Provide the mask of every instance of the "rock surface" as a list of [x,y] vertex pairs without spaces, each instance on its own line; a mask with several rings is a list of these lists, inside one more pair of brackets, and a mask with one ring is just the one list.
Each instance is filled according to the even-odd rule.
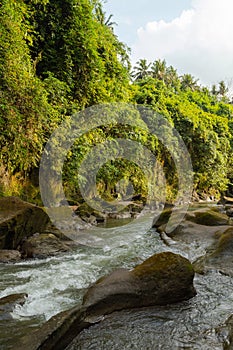
[[223,324],[215,329],[215,333],[217,334],[218,338],[223,339],[223,350],[233,350],[233,315],[231,315]]
[[128,308],[149,306],[152,305],[164,305],[188,299],[192,297],[196,294],[193,284],[194,272],[191,263],[185,258],[177,254],[169,252],[165,252],[154,255],[130,271],[129,270],[121,269],[114,271],[109,275],[100,279],[89,289],[84,297],[84,304],[92,313],[103,314],[109,313],[113,311]]
[[70,310],[60,313],[53,317],[38,330],[27,336],[22,339],[21,343],[17,344],[17,350],[62,350],[84,329],[102,320],[105,315],[117,310],[121,310],[127,308],[138,308],[143,306],[156,305],[163,305],[189,299],[196,294],[193,284],[194,271],[190,262],[185,258],[179,255],[169,252],[165,252],[153,256],[130,271],[125,269],[121,269],[114,271],[109,275],[100,279],[93,285],[89,289],[84,297],[81,308],[75,307]]
[[21,244],[22,240],[32,235],[37,232],[42,232],[46,227],[49,221],[49,217],[43,210],[43,209],[29,203],[23,201],[18,198],[14,197],[4,197],[0,199],[0,249],[17,249],[20,244]]
[[10,314],[12,312],[16,305],[22,305],[24,304],[26,300],[27,294],[23,293],[19,293],[21,294],[14,294],[1,298],[0,299],[0,320],[6,320],[12,318]]
[[71,250],[71,248],[64,242],[51,233],[43,233],[41,234],[35,234],[31,237],[30,237],[22,244],[21,249],[22,257],[25,258],[45,258],[50,256],[54,256],[63,252],[67,252]]
[[205,273],[211,270],[217,270],[222,273],[228,275],[233,276],[233,227],[226,229],[223,233],[219,234],[219,238],[216,244],[209,248],[209,250],[205,256],[199,258],[194,264],[195,271],[199,273]]
[[193,243],[194,241],[198,241],[207,248],[215,243],[217,238],[217,235],[224,232],[227,228],[232,227],[232,221],[226,214],[222,213],[216,208],[211,208],[207,207],[194,209],[196,208],[194,207],[186,213],[184,213],[184,217],[182,221],[178,224],[172,232],[166,232],[166,226],[172,212],[172,208],[165,209],[157,220],[153,224],[153,226],[159,234],[164,233],[174,240],[180,241],[184,241],[186,243]]
[[20,260],[21,258],[21,253],[17,250],[0,250],[0,262],[3,263],[12,262],[16,262]]

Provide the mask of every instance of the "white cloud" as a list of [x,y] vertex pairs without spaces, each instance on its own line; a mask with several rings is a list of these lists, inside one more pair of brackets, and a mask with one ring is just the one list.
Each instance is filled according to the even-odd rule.
[[148,22],[145,27],[137,30],[137,41],[132,49],[132,59],[134,64],[139,58],[146,58],[149,62],[159,58],[161,59],[165,58],[168,64],[174,66],[181,73],[191,73],[205,84],[211,84],[223,80],[229,80],[233,78],[233,21],[232,17],[233,11],[233,0],[193,0],[191,9],[182,12],[180,16],[169,22],[161,21]]

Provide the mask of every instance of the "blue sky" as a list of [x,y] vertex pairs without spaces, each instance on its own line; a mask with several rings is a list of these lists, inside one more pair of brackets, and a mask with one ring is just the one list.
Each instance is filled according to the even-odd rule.
[[115,32],[119,37],[121,41],[125,42],[129,45],[133,45],[136,39],[137,35],[137,29],[143,26],[148,22],[163,19],[168,21],[180,15],[183,10],[191,8],[191,0],[107,0],[104,4],[104,9],[107,14],[113,14],[114,21],[118,24],[115,28]]
[[233,22],[232,18],[233,10],[233,0],[115,0],[107,0],[104,5],[106,15],[113,14],[113,20],[119,24],[115,28],[115,32],[121,41],[126,43],[131,49],[131,60],[134,65],[139,58],[145,58],[149,61],[153,61],[157,59],[165,59],[168,65],[172,65],[177,69],[180,74],[189,73],[198,78],[203,85],[210,85],[224,79],[231,88],[233,80],[233,41],[232,37],[233,29]]

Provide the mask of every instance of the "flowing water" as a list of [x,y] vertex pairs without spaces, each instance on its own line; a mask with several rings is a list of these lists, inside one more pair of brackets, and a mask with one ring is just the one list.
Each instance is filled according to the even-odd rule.
[[[71,253],[42,260],[32,260],[19,262],[14,264],[0,265],[0,297],[15,293],[28,293],[25,305],[16,307],[8,320],[0,320],[0,337],[1,341],[0,350],[17,349],[17,342],[19,338],[47,320],[52,316],[75,305],[81,304],[83,294],[88,286],[102,276],[119,267],[131,268],[157,252],[168,251],[179,253],[192,261],[206,252],[195,240],[192,244],[178,243],[168,247],[162,242],[159,236],[153,229],[149,229],[153,215],[150,213],[150,220],[146,216],[130,225],[101,229],[92,229],[87,232],[83,232],[80,238],[81,244]],[[213,329],[226,320],[233,312],[233,279],[216,272],[212,272],[203,276],[196,275],[194,283],[197,291],[197,296],[188,301],[164,307],[154,307],[114,313],[106,316],[105,320],[82,332],[67,349],[72,350],[80,349],[84,350],[153,349],[223,349],[224,334],[218,336]]]

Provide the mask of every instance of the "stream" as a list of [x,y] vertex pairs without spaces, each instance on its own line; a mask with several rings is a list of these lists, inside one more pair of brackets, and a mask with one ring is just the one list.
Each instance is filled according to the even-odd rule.
[[[0,321],[0,350],[17,349],[17,340],[43,323],[51,317],[59,312],[80,304],[87,287],[100,277],[119,267],[132,268],[154,254],[163,251],[171,251],[182,255],[192,261],[205,253],[205,247],[194,241],[192,244],[177,243],[169,247],[164,244],[154,229],[150,229],[153,215],[150,212],[150,218],[146,215],[132,225],[126,225],[109,228],[103,228],[104,236],[100,234],[100,228],[92,228],[87,231],[82,232],[80,245],[72,252],[42,260],[29,260],[11,264],[0,264],[0,297],[15,293],[28,293],[24,306],[16,306],[9,319]],[[224,334],[218,335],[214,329],[225,321],[233,312],[233,278],[215,272],[211,272],[205,275],[196,275],[194,282],[197,293],[195,297],[187,301],[169,306],[145,308],[114,313],[105,317],[103,321],[81,332],[66,349],[68,350],[118,350],[135,349],[140,350],[169,349],[223,349]],[[89,244],[90,237],[97,244]],[[125,223],[118,221],[119,225]]]

